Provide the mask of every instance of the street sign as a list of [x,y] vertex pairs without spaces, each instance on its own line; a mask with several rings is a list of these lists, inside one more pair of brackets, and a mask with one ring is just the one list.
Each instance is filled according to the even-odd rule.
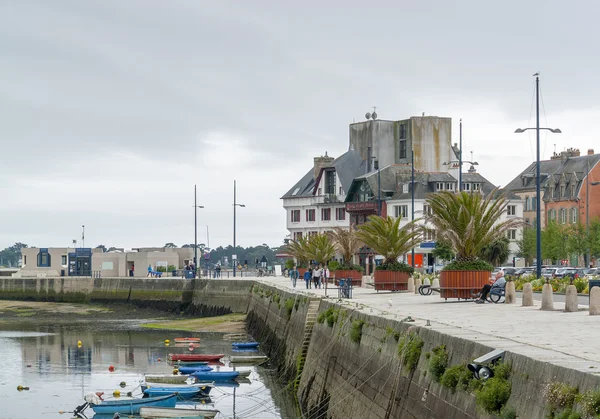
[[235,254],[232,255],[232,260],[237,260],[237,255]]

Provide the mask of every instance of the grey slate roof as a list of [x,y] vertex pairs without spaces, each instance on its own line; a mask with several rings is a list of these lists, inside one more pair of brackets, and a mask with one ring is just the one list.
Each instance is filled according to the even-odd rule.
[[[566,160],[557,159],[555,160],[545,160],[540,162],[541,182],[541,187],[545,189],[553,188],[557,191],[560,187],[561,181],[562,180],[567,190],[570,190],[571,185],[575,185],[576,189],[576,196],[578,195],[588,170],[588,161],[590,170],[600,162],[600,154],[586,155],[576,157],[571,157]],[[534,161],[522,172],[509,183],[504,188],[514,192],[535,190],[536,184],[535,180],[536,168],[536,163]],[[544,196],[545,200],[548,196],[546,193]]]
[[[354,178],[365,172],[366,168],[366,162],[356,150],[349,150],[334,160],[328,168],[334,168],[341,182],[344,191],[348,191]],[[281,197],[282,199],[291,198],[313,196],[316,180],[314,177],[314,168],[312,167],[292,188]],[[295,194],[293,193],[298,188],[298,192]]]

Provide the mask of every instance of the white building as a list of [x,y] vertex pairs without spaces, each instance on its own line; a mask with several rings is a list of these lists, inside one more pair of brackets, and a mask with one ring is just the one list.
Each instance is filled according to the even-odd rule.
[[294,185],[282,198],[287,220],[286,224],[289,231],[291,240],[299,237],[329,231],[336,227],[349,228],[349,218],[346,213],[344,201],[349,187],[355,177],[366,171],[366,163],[357,151],[351,150],[335,159],[326,155],[314,158],[314,165],[299,182]]

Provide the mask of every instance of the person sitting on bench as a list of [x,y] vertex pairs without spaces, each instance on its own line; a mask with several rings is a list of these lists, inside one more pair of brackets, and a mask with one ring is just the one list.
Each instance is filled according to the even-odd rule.
[[492,280],[490,284],[485,284],[480,292],[480,298],[476,299],[475,303],[481,304],[485,303],[485,301],[492,288],[505,288],[506,281],[504,278],[504,271],[500,271],[496,274],[496,278]]

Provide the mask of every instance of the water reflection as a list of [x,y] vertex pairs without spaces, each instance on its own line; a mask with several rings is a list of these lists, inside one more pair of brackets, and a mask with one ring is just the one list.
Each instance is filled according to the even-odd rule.
[[[85,393],[101,391],[110,397],[116,389],[123,394],[131,393],[135,397],[141,397],[140,381],[144,373],[161,374],[171,374],[174,367],[166,362],[168,353],[190,353],[187,347],[165,346],[164,340],[185,335],[179,332],[147,331],[130,324],[129,330],[117,330],[109,323],[81,324],[61,324],[54,326],[37,326],[27,322],[11,326],[11,331],[0,331],[0,346],[5,359],[11,360],[0,369],[0,417],[10,419],[39,417],[48,418],[66,418],[70,415],[60,415],[60,411],[69,412],[82,403]],[[221,410],[221,417],[234,417],[245,411],[244,417],[266,418],[295,417],[294,403],[265,367],[248,366],[235,368],[239,370],[251,370],[248,379],[241,379],[237,382],[217,383],[209,398],[199,401],[205,405]],[[201,343],[192,353],[227,353],[224,362],[210,363],[216,372],[231,370],[227,357],[233,353],[230,343],[222,339],[220,334],[201,334]],[[30,391],[16,392],[17,385],[29,386]],[[86,413],[89,418],[94,415],[89,408]],[[110,365],[115,367],[114,373],[109,371]],[[126,383],[122,389],[119,385],[122,381]]]

